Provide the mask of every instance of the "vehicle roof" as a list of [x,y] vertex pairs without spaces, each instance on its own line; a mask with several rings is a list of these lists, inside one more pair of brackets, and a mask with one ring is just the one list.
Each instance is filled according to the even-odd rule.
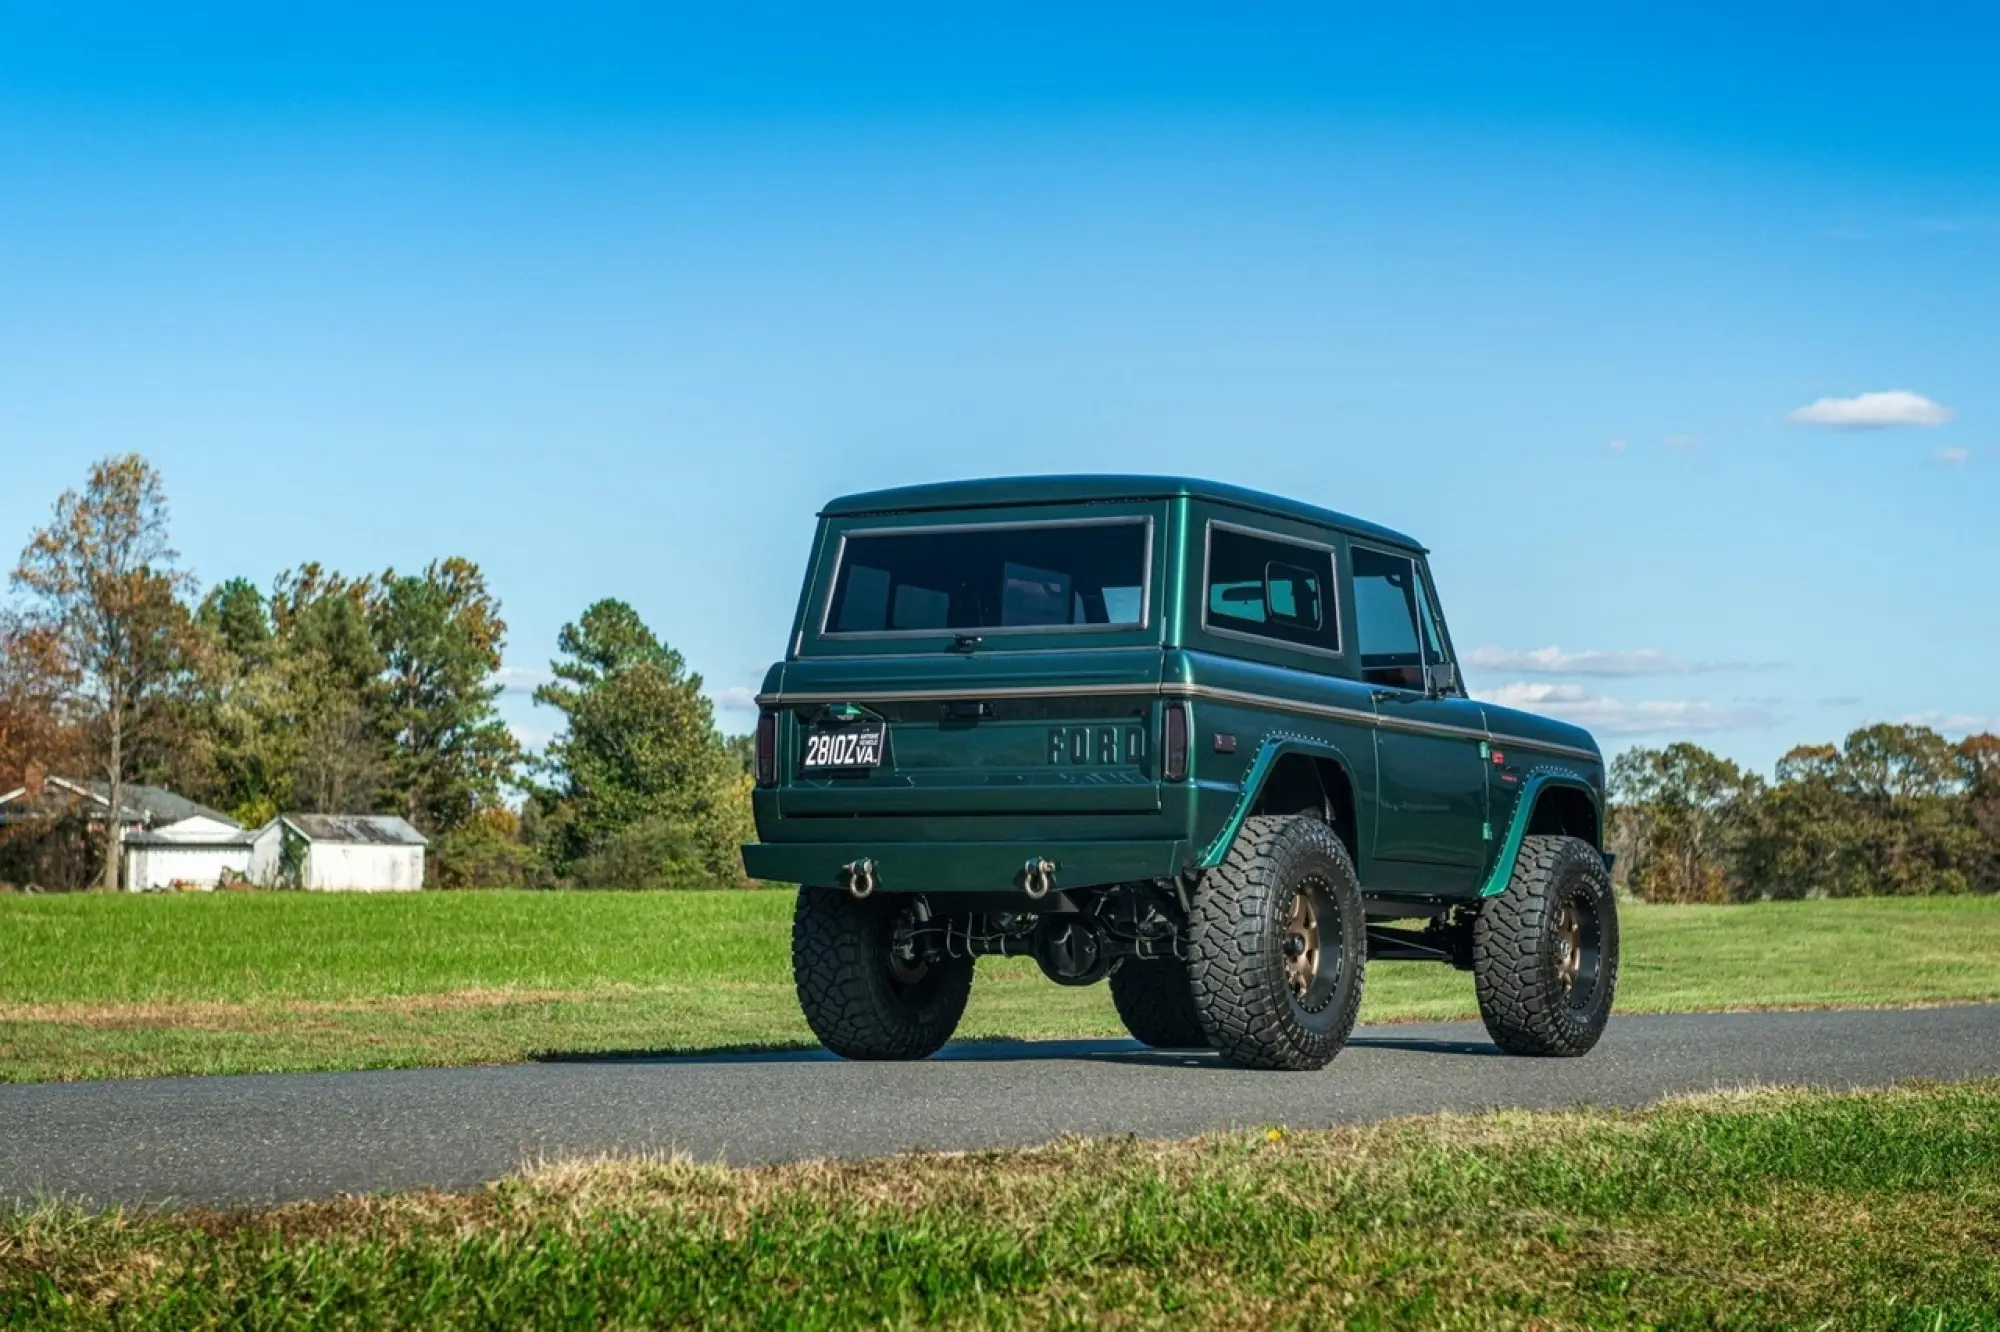
[[1062,503],[1189,498],[1210,501],[1348,532],[1421,551],[1425,549],[1416,539],[1395,530],[1321,507],[1243,487],[1187,477],[1081,474],[969,479],[879,490],[840,497],[826,504],[819,516],[832,517]]

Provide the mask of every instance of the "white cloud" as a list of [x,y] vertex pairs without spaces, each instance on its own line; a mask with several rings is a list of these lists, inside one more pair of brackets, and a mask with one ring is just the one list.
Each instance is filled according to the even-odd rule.
[[711,692],[710,697],[718,711],[735,712],[753,712],[757,710],[756,689],[743,685],[732,685]]
[[1900,718],[1898,724],[1905,725],[1924,726],[1951,737],[1985,733],[2000,734],[2000,715],[1956,713],[1931,711],[1906,715]]
[[1613,453],[1624,453],[1627,449],[1627,442],[1622,438],[1616,438],[1609,441],[1608,450]]
[[1960,466],[1969,461],[1971,454],[1970,449],[1963,447],[1948,447],[1937,450],[1934,456],[1936,460],[1947,465]]
[[1488,690],[1474,691],[1480,699],[1507,707],[1536,708],[1586,702],[1592,697],[1584,686],[1572,684],[1559,684],[1532,682],[1513,682]]
[[1618,677],[1673,676],[1773,669],[1776,664],[1738,661],[1685,661],[1658,649],[1615,651],[1598,650],[1568,651],[1556,646],[1525,650],[1512,650],[1490,645],[1474,649],[1465,659],[1468,666],[1481,669],[1543,675],[1568,675]]
[[1790,413],[1788,419],[1796,423],[1818,425],[1847,430],[1881,429],[1902,426],[1937,427],[1953,419],[1952,411],[1924,396],[1904,389],[1863,393],[1849,398],[1823,398]]
[[1719,703],[1701,699],[1627,701],[1593,694],[1581,685],[1540,682],[1516,682],[1476,692],[1474,696],[1497,705],[1535,712],[1584,727],[1600,736],[1673,736],[1774,726],[1776,719],[1761,703]]
[[553,682],[554,676],[546,670],[528,667],[502,665],[492,676],[493,681],[499,685],[503,692],[513,694],[531,694],[538,686]]

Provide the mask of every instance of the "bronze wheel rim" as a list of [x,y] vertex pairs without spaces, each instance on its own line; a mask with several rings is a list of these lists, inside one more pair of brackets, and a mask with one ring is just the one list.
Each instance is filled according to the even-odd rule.
[[1554,923],[1554,973],[1563,1006],[1571,1012],[1582,1013],[1588,1011],[1596,996],[1600,958],[1603,942],[1603,923],[1594,902],[1581,893],[1564,897]]
[[1572,901],[1565,904],[1557,923],[1557,950],[1558,978],[1566,997],[1574,993],[1582,958],[1582,922],[1576,903]]
[[1281,973],[1288,999],[1297,1013],[1315,1017],[1331,1004],[1342,975],[1344,961],[1340,920],[1327,883],[1317,878],[1309,878],[1298,885],[1279,933]]
[[1285,951],[1285,964],[1287,984],[1295,1000],[1303,1004],[1307,1001],[1317,976],[1320,958],[1320,931],[1319,912],[1310,891],[1303,887],[1294,896],[1286,932]]

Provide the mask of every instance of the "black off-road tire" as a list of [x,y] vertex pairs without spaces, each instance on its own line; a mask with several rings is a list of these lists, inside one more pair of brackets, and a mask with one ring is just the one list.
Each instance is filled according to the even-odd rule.
[[[1600,852],[1579,838],[1540,835],[1524,838],[1506,891],[1484,903],[1473,927],[1475,985],[1482,1017],[1490,1036],[1504,1052],[1530,1056],[1579,1056],[1589,1051],[1600,1038],[1612,1009],[1618,973],[1619,937],[1615,898]],[[1562,922],[1566,908],[1578,911],[1582,953],[1572,982],[1564,984],[1565,958]]]
[[[1228,1063],[1243,1068],[1302,1071],[1325,1067],[1343,1047],[1353,1027],[1362,996],[1366,956],[1365,921],[1357,877],[1348,850],[1325,821],[1309,816],[1256,816],[1245,821],[1222,864],[1206,875],[1194,899],[1189,942],[1189,973],[1196,1012],[1208,1041]],[[1304,998],[1293,992],[1286,946],[1293,931],[1294,902],[1302,892],[1310,894],[1319,923],[1319,966]]]
[[893,966],[892,940],[897,916],[904,905],[895,898],[873,897],[857,902],[837,890],[801,887],[793,924],[793,970],[798,997],[808,1025],[827,1048],[844,1057],[859,1060],[916,1060],[932,1055],[950,1039],[966,1007],[973,975],[973,959],[943,959],[915,968]]
[[1139,960],[1127,957],[1110,976],[1109,986],[1114,1005],[1128,1033],[1143,1044],[1160,1049],[1207,1049],[1209,1042],[1195,1007],[1188,967],[1178,959]]

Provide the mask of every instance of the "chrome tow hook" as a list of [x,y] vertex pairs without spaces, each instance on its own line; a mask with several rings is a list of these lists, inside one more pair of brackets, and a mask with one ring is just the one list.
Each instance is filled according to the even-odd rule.
[[1021,874],[1021,886],[1030,900],[1039,901],[1046,897],[1053,887],[1057,864],[1045,858],[1032,858],[1026,862]]
[[839,884],[855,901],[863,900],[870,896],[876,887],[876,867],[872,859],[863,858],[847,863],[839,872]]

